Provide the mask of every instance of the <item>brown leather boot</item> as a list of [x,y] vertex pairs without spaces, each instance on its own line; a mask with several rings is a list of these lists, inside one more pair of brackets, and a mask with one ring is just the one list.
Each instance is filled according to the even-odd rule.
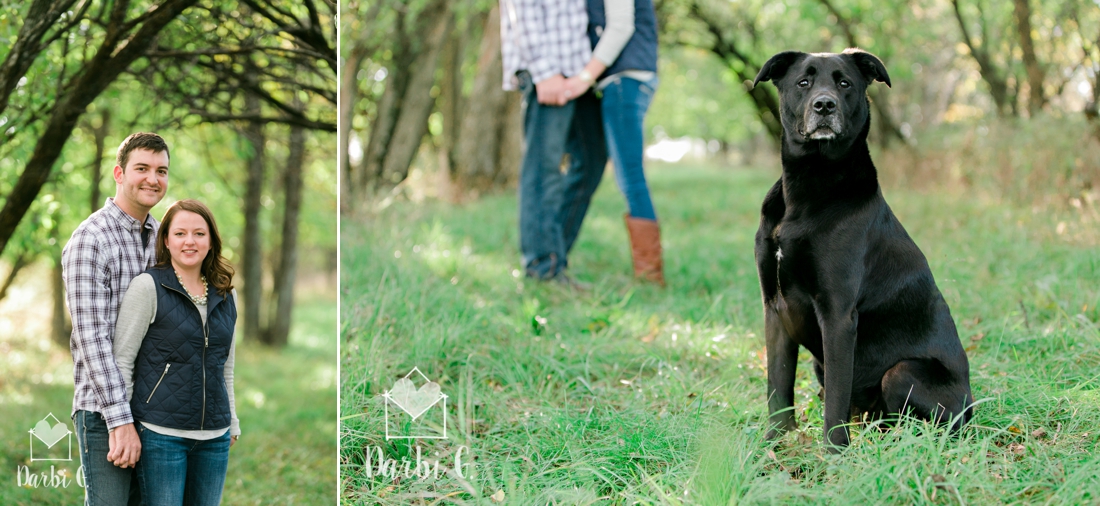
[[624,218],[628,231],[631,245],[634,273],[634,277],[654,282],[664,287],[665,283],[663,272],[662,250],[660,242],[660,234],[658,222],[653,220],[632,217],[628,214],[624,214]]

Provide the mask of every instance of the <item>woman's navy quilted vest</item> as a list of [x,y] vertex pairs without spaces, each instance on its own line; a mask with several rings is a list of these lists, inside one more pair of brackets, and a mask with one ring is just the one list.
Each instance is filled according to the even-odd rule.
[[146,271],[154,280],[157,296],[157,306],[155,318],[141,344],[134,367],[134,386],[131,408],[135,420],[170,428],[186,430],[208,430],[230,427],[231,417],[227,388],[224,379],[224,366],[230,350],[237,314],[232,296],[222,298],[214,289],[209,290],[207,323],[204,329],[198,308],[192,302],[179,282],[173,269],[153,267]]
[[[658,50],[657,23],[652,0],[635,0],[635,30],[631,38],[623,49],[618,58],[602,75],[609,76],[627,70],[657,71]],[[587,0],[587,10],[589,19],[588,34],[593,48],[597,45],[603,30],[606,26],[606,17],[604,7],[604,0]]]

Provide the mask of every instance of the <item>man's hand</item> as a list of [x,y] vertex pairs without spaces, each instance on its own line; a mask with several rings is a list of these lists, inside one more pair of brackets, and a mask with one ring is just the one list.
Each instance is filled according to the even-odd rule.
[[109,450],[107,459],[117,466],[123,468],[134,467],[140,458],[141,448],[141,442],[137,432],[133,423],[116,427],[109,433]]
[[563,92],[566,79],[559,74],[536,83],[537,102],[544,105],[562,106],[567,103],[570,99],[565,97]]

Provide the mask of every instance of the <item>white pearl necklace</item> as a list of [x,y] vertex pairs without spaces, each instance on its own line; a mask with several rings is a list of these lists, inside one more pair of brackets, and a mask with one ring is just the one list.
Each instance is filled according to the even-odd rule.
[[178,271],[174,271],[181,285],[194,304],[199,305],[207,305],[208,300],[207,295],[208,288],[207,281],[204,275],[201,276],[201,280],[203,285],[202,294],[201,296],[197,297],[191,294],[183,280]]

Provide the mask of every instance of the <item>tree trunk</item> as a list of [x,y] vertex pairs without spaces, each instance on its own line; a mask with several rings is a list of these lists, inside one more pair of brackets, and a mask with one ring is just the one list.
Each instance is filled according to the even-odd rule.
[[510,92],[506,94],[505,119],[500,125],[501,130],[499,136],[500,142],[499,153],[494,181],[496,187],[503,187],[518,179],[523,151],[523,135],[524,121],[522,99],[521,93]]
[[405,179],[428,129],[427,121],[431,113],[434,102],[430,92],[435,80],[435,74],[441,49],[454,20],[444,2],[439,2],[435,10],[423,13],[426,18],[425,46],[413,62],[412,71],[408,85],[403,95],[401,110],[394,126],[393,135],[386,149],[386,156],[381,167],[382,182],[397,184]]
[[[247,164],[244,210],[244,233],[241,259],[243,279],[244,335],[250,338],[258,338],[261,334],[260,318],[262,290],[262,246],[260,232],[260,214],[264,172],[264,149],[265,145],[264,124],[250,121],[241,132],[241,138],[251,151]],[[246,94],[246,107],[250,114],[258,114],[260,109],[259,100],[252,94]]]
[[[995,104],[998,114],[1003,116],[1014,114],[1014,100],[1011,99],[1007,82],[1002,72],[996,65],[986,49],[989,45],[989,39],[984,37],[980,46],[975,43],[971,36],[961,12],[958,0],[952,0],[953,10],[965,43],[978,66],[980,75],[990,88],[990,94]],[[980,15],[979,19],[984,29],[985,21]]]
[[453,30],[442,50],[440,66],[442,70],[442,76],[439,85],[439,95],[436,102],[436,107],[442,116],[443,124],[439,157],[439,170],[441,175],[452,176],[454,152],[459,133],[457,127],[460,121],[459,102],[461,95],[461,66],[462,58],[459,50],[460,40],[460,34]]
[[339,113],[340,121],[338,137],[338,160],[339,166],[341,211],[349,210],[353,200],[358,195],[353,180],[349,154],[349,147],[355,108],[355,104],[358,98],[358,82],[357,75],[367,54],[365,45],[359,42],[355,42],[352,47],[342,70],[339,105]]
[[51,329],[52,340],[60,346],[68,348],[72,329],[65,303],[65,291],[61,258],[62,242],[59,231],[59,216],[54,216],[49,231],[49,235],[54,244],[50,247],[50,254],[53,264],[51,269],[52,319]]
[[382,168],[393,133],[397,118],[401,111],[402,99],[409,79],[413,56],[411,42],[404,32],[405,18],[405,11],[398,11],[397,16],[395,36],[390,64],[386,69],[385,87],[381,97],[377,102],[375,117],[370,130],[370,136],[365,149],[360,172],[362,176],[361,187],[371,186],[376,187],[381,184]]
[[91,166],[91,177],[90,212],[94,212],[103,206],[104,203],[101,191],[102,166],[104,155],[106,138],[110,129],[109,127],[111,114],[110,109],[104,108],[100,115],[100,122],[98,126],[92,125],[91,129],[93,134],[95,145],[95,154]]
[[1028,112],[1030,117],[1034,117],[1045,104],[1045,96],[1043,88],[1044,74],[1036,58],[1030,21],[1031,12],[1028,0],[1013,0],[1014,6],[1014,12],[1023,60],[1029,86]]
[[24,250],[17,255],[8,274],[0,286],[0,302],[6,297],[7,292],[10,288],[19,272],[30,263],[32,257],[28,252]]
[[487,18],[479,52],[478,69],[468,102],[469,107],[462,119],[459,138],[454,150],[452,179],[458,189],[485,189],[494,184],[499,167],[503,128],[508,122],[508,93],[502,90],[501,82],[502,70],[499,7],[494,5]]
[[281,232],[281,242],[278,267],[275,271],[273,284],[275,305],[273,312],[269,312],[272,321],[264,336],[264,342],[269,345],[280,347],[287,345],[292,315],[297,262],[298,228],[302,197],[302,177],[305,155],[305,135],[302,127],[292,126],[290,131],[289,152],[284,174],[285,207]]

